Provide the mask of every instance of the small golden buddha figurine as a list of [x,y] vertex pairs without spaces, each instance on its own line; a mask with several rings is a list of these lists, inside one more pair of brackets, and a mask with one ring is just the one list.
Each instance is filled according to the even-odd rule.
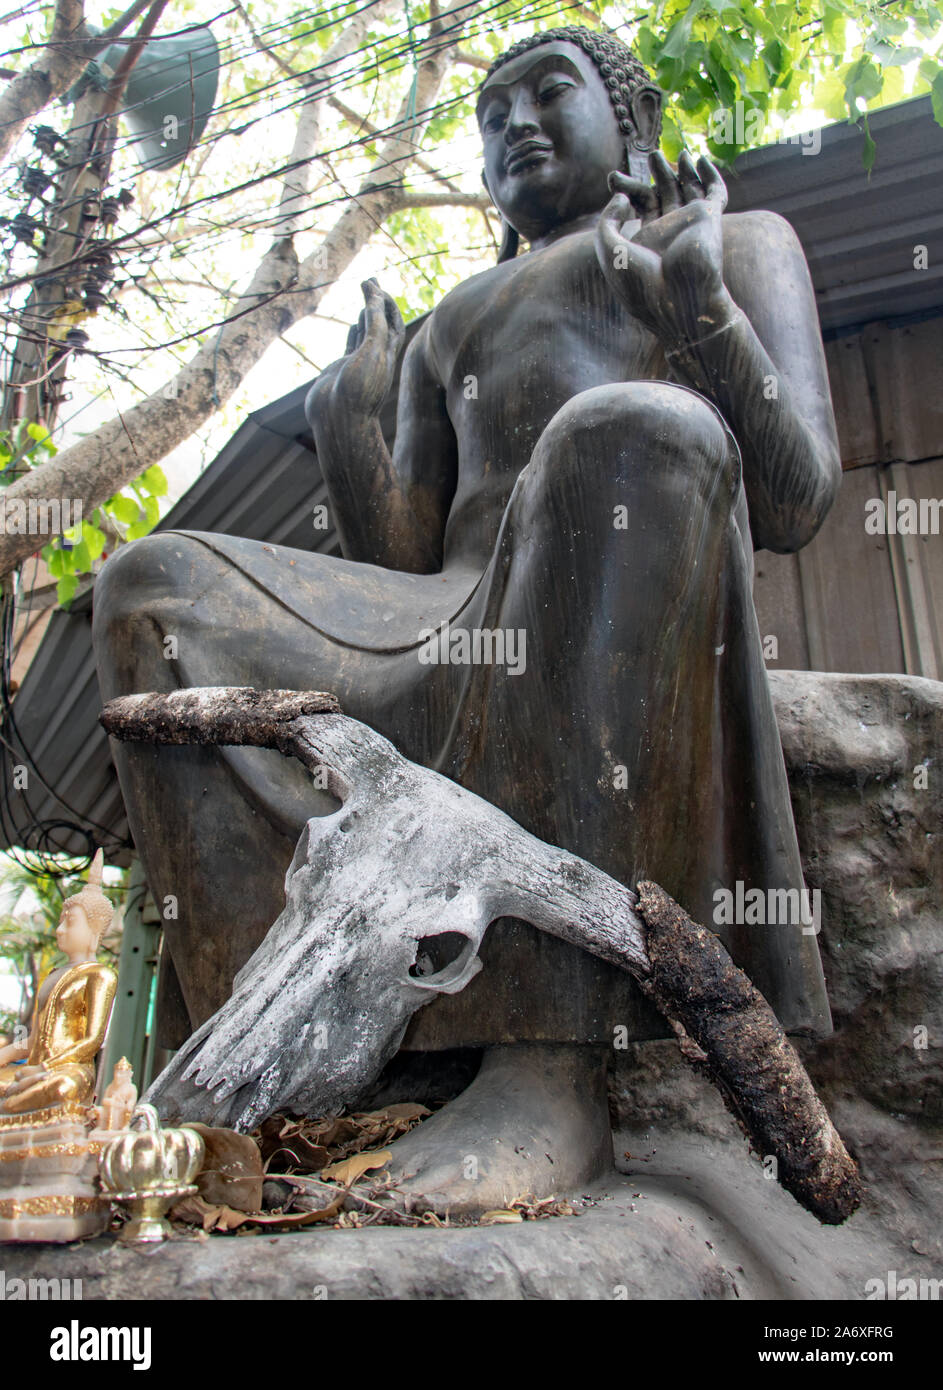
[[71,1103],[83,1106],[91,1101],[95,1084],[95,1060],[103,1042],[116,986],[115,973],[95,959],[99,942],[112,921],[113,907],[101,890],[103,857],[100,849],[92,862],[87,885],[64,902],[56,938],[69,963],[48,974],[38,990],[28,1042],[0,1048],[0,1115],[17,1115]]

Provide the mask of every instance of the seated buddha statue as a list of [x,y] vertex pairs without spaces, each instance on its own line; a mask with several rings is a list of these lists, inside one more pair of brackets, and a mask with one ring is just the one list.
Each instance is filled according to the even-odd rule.
[[[165,531],[120,549],[96,581],[94,633],[103,698],[190,686],[232,685],[334,692],[343,711],[387,736],[402,754],[491,801],[537,837],[580,855],[628,886],[651,877],[698,919],[710,925],[717,888],[801,889],[803,880],[781,748],[751,591],[754,548],[796,551],[818,532],[842,475],[815,299],[802,248],[790,225],[769,212],[728,213],[720,172],[683,154],[675,170],[659,151],[662,95],[636,57],[613,35],[572,26],[523,38],[493,63],[477,98],[486,187],[506,228],[499,262],[448,292],[407,342],[395,303],[372,280],[347,354],[318,377],[306,404],[343,557],[217,534]],[[576,1190],[613,1161],[604,1072],[615,1035],[628,1042],[663,1036],[663,1024],[616,969],[513,921],[494,924],[481,954],[485,969],[465,990],[422,1009],[404,1043],[417,1051],[482,1050],[480,1069],[468,1089],[396,1144],[393,1177],[442,1212],[481,1212],[517,1194]],[[172,968],[162,974],[164,1045],[177,1046],[225,1002],[233,979],[284,906],[284,873],[308,817],[335,809],[296,762],[264,749],[122,745],[112,747],[132,832],[155,899],[180,905],[165,925]],[[719,929],[726,945],[792,1032],[827,1033],[831,1020],[816,938],[795,924],[761,930],[741,923]],[[475,660],[496,631],[514,646],[515,661]],[[380,413],[396,391],[396,439],[385,437]],[[430,661],[429,631],[444,635]]]
[[102,850],[96,852],[85,887],[64,902],[56,934],[59,947],[67,957],[67,964],[50,971],[41,984],[35,1001],[28,1041],[0,1048],[0,1115],[19,1115],[72,1103],[85,1106],[91,1102],[96,1080],[95,1061],[103,1043],[116,987],[115,972],[98,962],[96,955],[100,940],[112,922],[113,907],[101,890]]

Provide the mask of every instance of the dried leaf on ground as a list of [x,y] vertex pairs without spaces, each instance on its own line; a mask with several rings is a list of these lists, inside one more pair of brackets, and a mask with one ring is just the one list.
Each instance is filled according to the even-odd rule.
[[484,1226],[496,1224],[509,1224],[522,1222],[524,1218],[520,1211],[507,1209],[496,1209],[484,1213],[477,1224]]
[[333,1164],[322,1170],[322,1175],[348,1187],[368,1171],[379,1168],[390,1162],[393,1156],[391,1150],[386,1149],[376,1152],[358,1153],[338,1163]]
[[247,1214],[222,1205],[212,1205],[199,1195],[194,1194],[183,1199],[172,1208],[170,1215],[172,1220],[191,1225],[200,1225],[205,1231],[216,1230],[228,1231],[236,1229],[251,1219]]
[[171,1219],[189,1225],[201,1225],[204,1231],[232,1232],[249,1225],[268,1230],[300,1227],[335,1218],[342,1206],[343,1194],[339,1194],[337,1199],[326,1207],[313,1211],[309,1210],[286,1213],[249,1214],[237,1211],[227,1206],[212,1206],[196,1195],[185,1198],[174,1207],[170,1213]]
[[516,1199],[508,1204],[511,1210],[520,1212],[524,1219],[540,1219],[561,1216],[571,1216],[576,1215],[572,1206],[566,1199],[560,1199],[552,1196],[536,1201],[529,1197]]
[[200,1196],[211,1206],[229,1207],[241,1212],[256,1212],[261,1209],[263,1176],[262,1162],[258,1147],[250,1137],[224,1127],[213,1127],[189,1121],[185,1127],[191,1128],[201,1135],[204,1143],[204,1156],[196,1181]]
[[261,1150],[266,1172],[276,1168],[280,1171],[319,1172],[328,1166],[363,1151],[383,1148],[417,1124],[431,1112],[419,1103],[398,1103],[380,1110],[328,1118],[298,1119],[278,1114],[267,1119],[252,1135]]

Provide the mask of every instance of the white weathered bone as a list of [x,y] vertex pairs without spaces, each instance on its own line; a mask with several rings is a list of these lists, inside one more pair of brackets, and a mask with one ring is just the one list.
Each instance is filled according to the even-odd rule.
[[[477,952],[488,925],[500,916],[513,916],[640,974],[647,970],[643,927],[635,913],[636,895],[584,861],[530,835],[497,808],[431,770],[412,764],[374,730],[341,714],[302,715],[284,728],[292,750],[311,770],[326,768],[328,787],[343,803],[333,815],[309,819],[286,876],[286,907],[237,978],[228,1004],[194,1034],[147,1094],[163,1116],[247,1129],[278,1109],[324,1115],[352,1100],[396,1051],[413,1012],[440,994],[461,991],[481,968]],[[175,721],[178,742],[222,692],[208,689],[167,697],[165,730]],[[466,939],[458,956],[432,974],[412,974],[424,940],[453,932]],[[225,739],[236,741],[239,732],[229,728]]]

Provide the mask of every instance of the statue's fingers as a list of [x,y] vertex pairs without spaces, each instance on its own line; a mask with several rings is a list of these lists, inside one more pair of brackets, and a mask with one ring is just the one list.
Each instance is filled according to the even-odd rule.
[[681,186],[678,179],[664,155],[659,150],[650,156],[650,166],[655,182],[655,187],[659,198],[662,216],[682,206],[682,197]]
[[615,193],[621,193],[629,199],[633,210],[640,216],[643,222],[657,216],[660,210],[657,193],[651,184],[614,170],[609,176],[609,187]]
[[388,297],[380,287],[376,280],[372,278],[363,282],[361,286],[365,301],[365,338],[377,345],[386,344],[396,335],[388,318],[387,301]]
[[628,210],[628,199],[622,195],[616,195],[607,206],[600,218],[596,238],[596,255],[603,273],[623,297],[628,293],[637,309],[640,313],[657,288],[660,260],[654,252],[623,236],[620,229]]
[[602,212],[597,228],[597,247],[605,268],[614,268],[617,254],[624,256],[624,250],[629,244],[621,233],[621,228],[631,211],[629,199],[626,195],[618,193],[610,201]]
[[355,351],[360,345],[363,340],[365,332],[365,311],[362,309],[356,323],[351,326],[349,330],[345,352],[348,355]]
[[405,333],[405,324],[398,306],[392,296],[382,291],[384,298],[385,314],[390,333],[393,338],[401,338]]
[[701,156],[697,163],[697,169],[708,201],[718,206],[721,211],[727,206],[728,194],[725,182],[714,164],[707,157]]
[[688,151],[681,151],[678,162],[678,176],[684,202],[689,203],[698,199],[705,199],[706,191],[699,177]]

